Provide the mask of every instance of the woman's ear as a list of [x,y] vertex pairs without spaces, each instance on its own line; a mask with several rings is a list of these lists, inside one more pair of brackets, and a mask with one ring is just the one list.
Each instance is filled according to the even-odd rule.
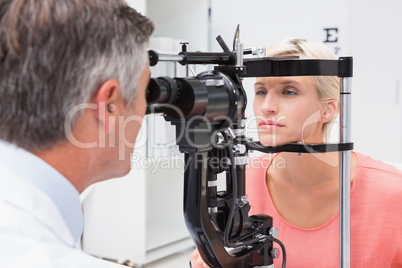
[[329,100],[324,103],[324,105],[322,111],[321,119],[323,123],[329,122],[332,119],[337,116],[338,108],[338,101],[336,100]]

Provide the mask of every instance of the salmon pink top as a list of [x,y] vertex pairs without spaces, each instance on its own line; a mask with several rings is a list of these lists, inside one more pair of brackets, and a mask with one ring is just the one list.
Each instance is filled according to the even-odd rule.
[[[391,166],[356,152],[357,160],[357,166],[351,190],[351,268],[372,268],[402,267],[402,172]],[[268,190],[266,182],[266,175],[268,167],[275,156],[263,155],[257,158],[251,159],[247,169],[247,192],[251,208],[250,215],[259,214],[265,214],[273,217],[273,226],[279,229],[279,234],[278,238],[285,246],[287,254],[287,268],[314,268],[339,267],[339,212],[323,225],[313,229],[305,229],[294,226],[285,221],[276,210]],[[282,256],[274,260],[275,268],[281,267],[282,263]],[[281,248],[275,243],[274,247]]]

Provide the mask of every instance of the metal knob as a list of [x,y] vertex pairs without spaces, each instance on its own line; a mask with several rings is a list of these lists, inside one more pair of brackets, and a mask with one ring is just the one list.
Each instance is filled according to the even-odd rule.
[[276,238],[279,234],[279,230],[277,228],[273,227],[269,230],[269,235],[274,238]]
[[273,248],[271,251],[271,257],[275,259],[278,259],[280,256],[280,250],[279,252],[278,248]]

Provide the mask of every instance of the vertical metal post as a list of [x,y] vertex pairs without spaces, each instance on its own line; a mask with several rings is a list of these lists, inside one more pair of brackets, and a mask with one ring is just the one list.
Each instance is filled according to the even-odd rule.
[[[351,151],[341,151],[340,154],[340,268],[350,268],[350,194],[351,180],[350,176],[351,168]],[[340,121],[340,143],[347,143],[351,142],[351,78],[347,77],[341,78]]]

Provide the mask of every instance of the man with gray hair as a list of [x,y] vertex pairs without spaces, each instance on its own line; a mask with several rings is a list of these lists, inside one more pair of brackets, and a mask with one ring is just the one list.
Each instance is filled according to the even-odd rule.
[[153,31],[153,23],[130,7],[122,0],[0,0],[0,253],[0,267],[111,267],[111,263],[94,258],[80,251],[78,247],[83,228],[83,220],[79,194],[90,185],[100,181],[125,175],[130,171],[130,157],[146,108],[145,92],[150,76],[147,51],[148,40]]

